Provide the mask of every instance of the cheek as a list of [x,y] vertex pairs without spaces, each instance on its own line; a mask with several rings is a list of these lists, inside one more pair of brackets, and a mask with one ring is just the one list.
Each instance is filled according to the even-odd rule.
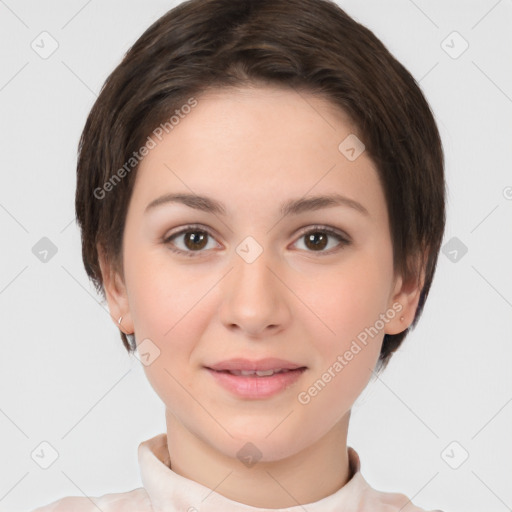
[[378,320],[381,313],[385,313],[391,281],[390,276],[392,269],[389,256],[374,257],[370,252],[365,254],[359,253],[349,260],[345,261],[335,269],[331,268],[325,270],[324,274],[320,273],[315,280],[314,287],[310,287],[308,302],[314,304],[319,318],[325,323],[323,331],[331,341],[335,339],[340,346],[347,343],[348,339],[356,336],[364,329],[371,326]]
[[206,295],[219,278],[206,268],[200,270],[199,266],[182,267],[171,265],[169,256],[160,249],[133,252],[125,267],[130,307],[138,344],[147,338],[157,347],[158,357],[150,366],[146,366],[145,370],[153,386],[159,387],[161,392],[170,394],[180,388],[172,378],[171,374],[185,386],[190,368],[194,363],[191,356],[211,319],[211,303]]
[[321,322],[311,316],[311,320],[302,325],[307,329],[306,338],[314,341],[317,358],[314,369],[303,390],[301,406],[306,407],[310,415],[323,418],[323,424],[334,424],[348,411],[369,382],[378,359],[383,341],[383,331],[374,328],[380,314],[385,312],[385,299],[383,275],[379,265],[364,265],[362,261],[360,269],[354,267],[350,273],[345,269],[334,279],[331,273],[328,281],[318,280],[316,290],[323,289],[323,301],[318,294],[314,300]]
[[314,377],[324,382],[329,382],[323,400],[335,399],[339,406],[340,400],[347,400],[348,405],[354,400],[366,385],[380,354],[384,333],[380,315],[386,312],[392,266],[390,254],[377,257],[370,250],[366,254],[360,253],[352,259],[346,261],[335,271],[331,268],[315,279],[315,286],[304,292],[307,304],[315,304],[311,308],[318,316],[308,315],[311,319],[305,326],[308,332],[306,336],[315,342],[317,352],[320,357]]
[[126,265],[126,274],[129,296],[130,308],[138,338],[145,337],[154,338],[156,343],[164,348],[168,345],[172,344],[174,339],[185,340],[180,334],[186,324],[187,332],[200,327],[199,323],[191,322],[190,318],[199,319],[206,317],[197,313],[202,310],[200,300],[212,278],[211,272],[203,276],[195,275],[191,280],[191,272],[170,263],[170,257],[160,247],[153,250],[147,250],[132,253],[130,260]]
[[[204,309],[206,304],[201,298],[209,287],[212,275],[190,281],[191,272],[180,271],[176,266],[172,267],[166,255],[142,251],[133,255],[125,270],[128,288],[130,292],[129,301],[138,344],[148,339],[152,342],[148,344],[151,362],[143,365],[147,379],[156,393],[171,409],[187,411],[191,406],[190,395],[183,390],[192,388],[191,355],[206,326],[208,315]],[[144,351],[141,346],[137,349],[142,359]]]

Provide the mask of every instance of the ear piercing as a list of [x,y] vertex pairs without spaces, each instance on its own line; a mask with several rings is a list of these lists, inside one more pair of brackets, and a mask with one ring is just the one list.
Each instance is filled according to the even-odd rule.
[[[121,321],[122,323],[123,316],[120,316],[118,320],[118,325],[121,326]],[[126,335],[130,335],[132,333],[126,333],[120,328],[122,327],[119,327],[122,332]]]

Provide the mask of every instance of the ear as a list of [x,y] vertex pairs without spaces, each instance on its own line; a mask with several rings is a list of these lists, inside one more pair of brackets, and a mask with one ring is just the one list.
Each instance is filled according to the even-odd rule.
[[[97,245],[98,259],[102,276],[103,284],[111,318],[117,327],[126,334],[130,334],[134,332],[133,324],[129,308],[127,293],[123,278],[116,269],[112,262],[106,257],[100,245]],[[121,324],[117,321],[122,317]]]
[[413,322],[425,280],[425,268],[421,258],[417,257],[414,263],[416,272],[406,279],[402,275],[398,275],[395,279],[395,284],[388,304],[388,308],[396,311],[396,315],[386,325],[384,332],[387,334],[397,334],[403,331]]

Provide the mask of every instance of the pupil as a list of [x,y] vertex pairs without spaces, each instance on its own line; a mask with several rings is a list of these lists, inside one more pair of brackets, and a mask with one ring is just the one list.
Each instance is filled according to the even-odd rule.
[[[307,244],[312,243],[312,247],[315,248],[324,248],[326,245],[326,239],[327,237],[323,234],[319,232],[315,232],[307,236]],[[320,242],[314,240],[318,237],[322,239]]]
[[[201,242],[204,242],[206,239],[206,233],[202,232],[189,232],[189,236],[186,238],[187,242],[187,246],[190,250],[191,249],[203,248],[205,244],[203,243],[201,246]],[[189,246],[189,241],[191,242],[192,246]]]

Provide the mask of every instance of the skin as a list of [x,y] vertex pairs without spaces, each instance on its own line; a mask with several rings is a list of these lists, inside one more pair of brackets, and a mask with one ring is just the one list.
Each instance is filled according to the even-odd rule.
[[[338,149],[339,143],[356,130],[346,116],[323,98],[287,89],[264,86],[213,90],[197,98],[199,104],[141,161],[127,214],[123,243],[124,276],[100,258],[109,309],[114,320],[123,315],[122,330],[136,334],[137,344],[148,337],[161,353],[144,371],[152,386],[166,406],[168,450],[173,471],[200,483],[233,500],[256,507],[281,508],[314,502],[335,492],[350,480],[346,441],[351,408],[371,378],[385,333],[398,334],[413,320],[421,287],[394,274],[392,246],[385,199],[374,164],[366,152],[351,162]],[[309,367],[297,383],[269,399],[241,399],[220,387],[202,366],[238,356],[250,358],[279,357]],[[308,389],[344,353],[361,331],[375,323],[395,302],[404,308],[307,404],[298,403],[297,394]],[[281,218],[279,207],[285,200],[336,191],[359,202],[369,211],[368,217],[343,205]],[[211,196],[225,204],[229,215],[225,217],[169,203],[144,214],[149,202],[169,191]],[[346,233],[351,241],[346,246],[330,235],[326,246],[317,250],[300,231],[318,223]],[[199,250],[185,233],[169,242],[163,240],[195,222],[211,233]],[[236,253],[237,246],[249,235],[264,249],[260,256],[250,265]],[[253,443],[263,456],[253,467],[245,467],[236,454],[247,442]],[[173,247],[195,253],[195,258],[171,252]]]

